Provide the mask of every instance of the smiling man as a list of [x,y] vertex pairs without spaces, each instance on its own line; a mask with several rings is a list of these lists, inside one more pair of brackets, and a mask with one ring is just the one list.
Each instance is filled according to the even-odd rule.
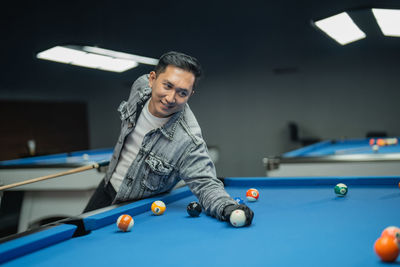
[[152,96],[149,103],[149,111],[157,117],[164,118],[169,116],[183,109],[189,98],[194,92],[193,83],[194,85],[195,77],[192,73],[177,67],[170,65],[165,68],[164,72],[160,73],[160,71],[158,76],[155,71],[151,71],[149,79],[149,84],[152,89]]
[[201,75],[201,67],[196,58],[177,52],[169,52],[161,56],[158,64],[150,74],[141,76],[134,82],[128,101],[123,101],[118,109],[122,121],[120,137],[117,143],[106,175],[89,201],[85,212],[122,202],[137,200],[170,191],[180,180],[184,181],[199,200],[206,213],[220,220],[228,221],[231,213],[237,209],[244,210],[246,217],[246,226],[251,224],[253,217],[253,213],[246,205],[239,205],[226,192],[221,181],[217,179],[214,165],[208,153],[206,145],[202,137],[200,126],[187,103],[190,97],[194,94],[196,85]]

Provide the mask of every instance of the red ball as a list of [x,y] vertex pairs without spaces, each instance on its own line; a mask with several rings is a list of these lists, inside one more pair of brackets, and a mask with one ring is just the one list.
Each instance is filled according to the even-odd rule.
[[373,138],[372,137],[369,141],[369,145],[371,146],[375,144],[375,139]]
[[259,193],[257,189],[252,188],[247,190],[246,195],[247,200],[253,202],[251,201],[256,201],[259,197]]

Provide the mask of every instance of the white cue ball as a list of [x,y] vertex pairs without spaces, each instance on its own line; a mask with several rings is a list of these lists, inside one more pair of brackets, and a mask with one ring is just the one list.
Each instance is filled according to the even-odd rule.
[[373,145],[372,148],[374,152],[377,152],[379,150],[379,146],[377,145]]
[[242,227],[244,224],[245,226],[246,218],[245,214],[243,210],[237,209],[232,212],[230,216],[230,223],[235,227]]

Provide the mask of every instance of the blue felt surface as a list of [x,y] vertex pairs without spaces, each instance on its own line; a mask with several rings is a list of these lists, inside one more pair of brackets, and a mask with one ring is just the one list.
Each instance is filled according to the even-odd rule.
[[372,176],[361,176],[363,177],[352,176],[330,177],[326,176],[322,179],[318,177],[280,177],[278,178],[270,177],[266,179],[265,177],[233,177],[224,179],[224,184],[229,187],[253,187],[257,186],[268,187],[299,187],[304,186],[308,187],[317,186],[333,186],[344,181],[347,185],[366,186],[384,186],[397,187],[400,180],[400,176],[378,176],[380,177]]
[[374,152],[369,144],[369,139],[350,139],[348,140],[340,140],[333,142],[329,141],[325,141],[314,144],[295,150],[283,154],[283,157],[289,158],[292,157],[315,157],[320,156],[341,155],[364,154],[371,154],[376,153],[380,154],[395,153],[400,153],[400,145],[395,145],[379,147],[378,152]]
[[[397,186],[387,185],[372,186],[368,185],[357,186],[356,184],[349,186],[349,193],[345,198],[335,197],[332,185],[320,185],[266,186],[260,183],[256,186],[260,193],[259,201],[252,203],[244,202],[256,212],[251,228],[233,228],[225,222],[221,222],[203,214],[198,218],[190,218],[186,212],[186,207],[189,202],[196,200],[192,195],[168,204],[165,214],[161,216],[155,216],[149,211],[134,216],[135,224],[131,232],[123,233],[119,231],[114,223],[94,231],[89,235],[71,239],[9,262],[5,266],[39,265],[44,266],[76,266],[77,264],[87,266],[108,266],[113,265],[146,266],[306,266],[388,266],[380,262],[373,250],[373,245],[380,233],[386,226],[399,224],[400,218],[398,207],[400,200],[400,191]],[[238,196],[244,198],[248,186],[229,186],[225,187],[232,197]],[[342,182],[350,181],[343,177]]]
[[72,225],[60,225],[57,226],[16,239],[0,244],[0,263],[4,262],[9,260],[26,254],[54,244],[63,241],[72,237],[74,233],[78,226]]

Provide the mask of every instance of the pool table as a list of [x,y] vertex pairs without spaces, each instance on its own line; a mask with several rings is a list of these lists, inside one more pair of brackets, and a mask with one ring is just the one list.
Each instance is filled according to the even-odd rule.
[[[53,217],[68,217],[77,215],[81,213],[89,198],[100,181],[104,176],[104,170],[93,169],[87,171],[56,178],[9,189],[9,191],[17,191],[23,193],[18,222],[18,232],[27,230],[30,225],[45,219],[49,219]],[[50,155],[25,158],[4,161],[0,161],[0,185],[6,185],[56,173],[67,171],[82,166],[91,164],[95,162],[109,161],[112,155],[112,149],[108,148],[102,149],[80,151]],[[3,198],[7,197],[6,191]]]
[[279,156],[269,156],[262,159],[266,170],[266,176],[275,177],[298,176],[296,177],[309,176],[317,177],[324,176],[334,176],[338,175],[351,176],[375,176],[400,175],[400,145],[394,145],[379,147],[378,151],[374,151],[369,144],[369,138],[363,139],[329,140],[317,143],[285,153]]
[[[373,244],[385,227],[395,225],[400,226],[400,214],[398,210],[400,198],[399,177],[350,177],[260,178],[224,178],[225,187],[232,197],[237,196],[244,198],[247,188],[257,188],[261,194],[257,202],[244,202],[256,213],[251,227],[236,228],[225,222],[219,221],[203,213],[198,217],[190,217],[186,212],[187,203],[197,200],[187,187],[177,189],[168,194],[127,204],[122,206],[114,206],[82,215],[71,222],[45,226],[41,231],[0,241],[0,261],[6,266],[38,265],[43,266],[117,266],[121,265],[140,266],[335,266],[385,266],[374,253]],[[115,223],[120,214],[131,214],[136,223],[130,232],[120,232]],[[163,200],[167,206],[166,212],[160,216],[153,215],[150,210],[151,203],[156,200]],[[341,182],[348,185],[349,191],[345,197],[339,197],[334,194],[334,185]]]

